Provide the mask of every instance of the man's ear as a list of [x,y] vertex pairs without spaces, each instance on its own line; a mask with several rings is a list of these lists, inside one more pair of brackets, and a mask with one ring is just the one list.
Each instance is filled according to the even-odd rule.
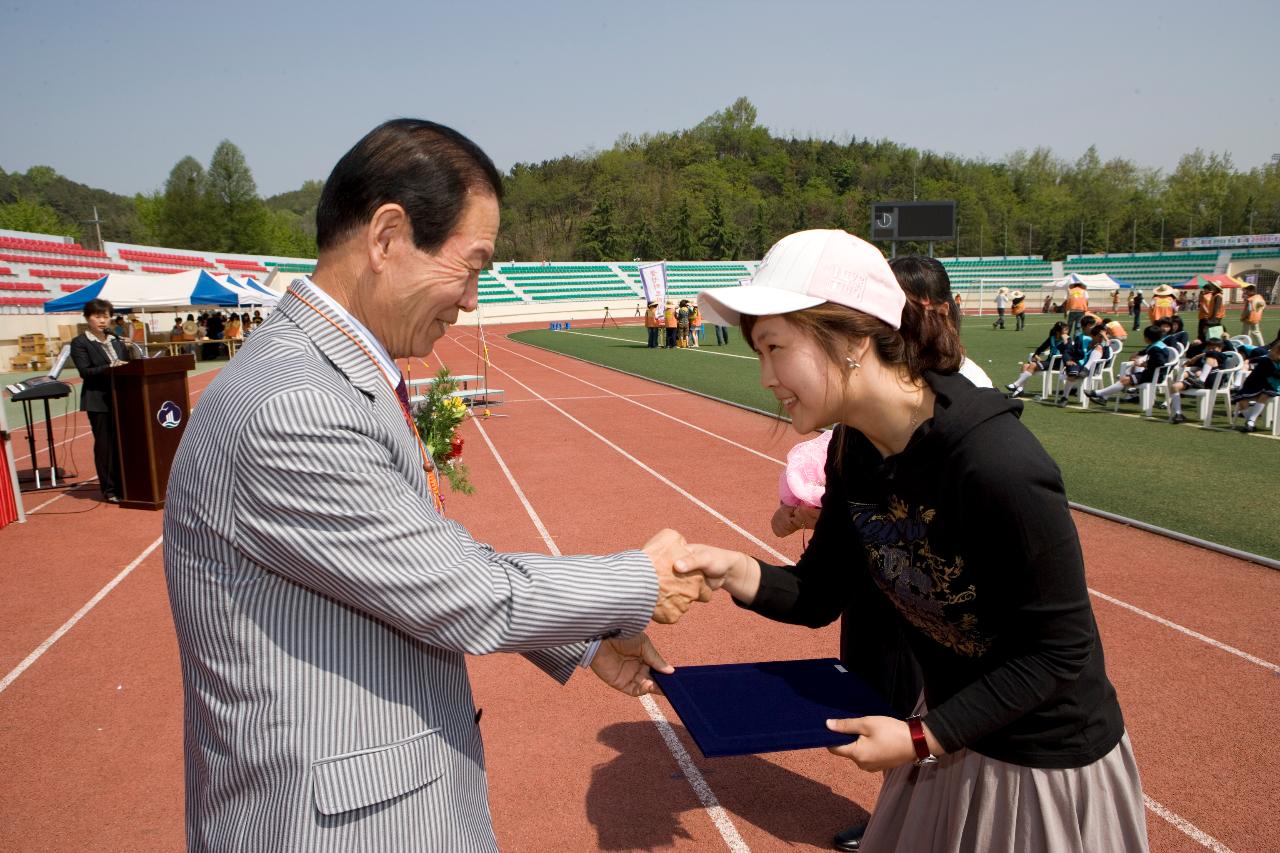
[[371,269],[376,273],[383,273],[396,241],[405,237],[410,226],[407,215],[402,206],[396,203],[388,203],[379,207],[374,213],[364,231],[365,247]]

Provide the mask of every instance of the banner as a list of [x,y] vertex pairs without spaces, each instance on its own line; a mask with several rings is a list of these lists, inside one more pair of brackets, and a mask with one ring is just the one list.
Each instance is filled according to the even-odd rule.
[[1280,245],[1280,234],[1262,234],[1258,235],[1245,235],[1206,237],[1197,237],[1175,238],[1174,243],[1175,248],[1189,249],[1194,248],[1223,248]]
[[640,276],[645,298],[648,303],[656,303],[661,307],[665,302],[667,287],[667,280],[665,262],[638,265],[638,272]]

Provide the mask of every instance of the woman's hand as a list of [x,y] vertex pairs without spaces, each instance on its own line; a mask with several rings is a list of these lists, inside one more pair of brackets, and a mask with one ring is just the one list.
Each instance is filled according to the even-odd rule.
[[736,599],[749,605],[753,601],[759,586],[760,566],[755,560],[743,553],[706,545],[693,544],[688,546],[687,553],[675,561],[674,568],[677,574],[701,573],[712,588],[718,588],[722,585]]
[[[879,715],[859,718],[827,720],[827,728],[833,731],[860,736],[851,744],[829,748],[830,753],[853,760],[860,769],[871,772],[892,769],[915,761],[917,757],[907,722]],[[943,754],[942,749],[925,725],[924,729],[931,753],[937,757]]]
[[780,503],[771,520],[771,528],[776,536],[784,538],[802,529],[813,529],[820,514],[820,509],[807,506],[799,506],[795,507]]

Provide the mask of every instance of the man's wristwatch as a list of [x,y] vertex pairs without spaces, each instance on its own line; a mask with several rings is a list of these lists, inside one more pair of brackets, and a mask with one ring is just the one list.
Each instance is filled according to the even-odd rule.
[[919,766],[936,763],[939,759],[930,752],[923,726],[923,718],[918,715],[912,715],[906,719],[916,756],[915,766]]

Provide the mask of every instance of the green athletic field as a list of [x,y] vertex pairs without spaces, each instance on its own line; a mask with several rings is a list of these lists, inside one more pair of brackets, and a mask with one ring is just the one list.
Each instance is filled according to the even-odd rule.
[[[1064,410],[1028,399],[1022,418],[1059,464],[1072,501],[1268,557],[1280,560],[1280,525],[1275,524],[1271,495],[1280,474],[1280,440],[1229,431],[1219,403],[1214,429],[1168,424],[1165,411],[1157,409],[1155,420],[1143,420],[1136,405],[1122,404],[1119,417],[1110,406],[1082,411],[1076,403]],[[704,329],[701,349],[648,350],[643,327],[600,328],[598,323],[575,322],[570,332],[530,331],[513,334],[517,340],[769,412],[778,411],[773,396],[759,386],[756,359],[733,327],[729,346],[717,348],[711,328]],[[962,336],[970,357],[985,369],[999,388],[1017,377],[1019,362],[1044,339],[1055,317],[1033,315],[1021,331],[992,329],[990,318],[965,317]],[[1141,347],[1141,332],[1131,332],[1122,359]],[[1277,333],[1274,319],[1263,325],[1268,341]],[[1033,395],[1041,389],[1038,375],[1026,387]],[[1194,403],[1187,402],[1186,413],[1195,421]]]

